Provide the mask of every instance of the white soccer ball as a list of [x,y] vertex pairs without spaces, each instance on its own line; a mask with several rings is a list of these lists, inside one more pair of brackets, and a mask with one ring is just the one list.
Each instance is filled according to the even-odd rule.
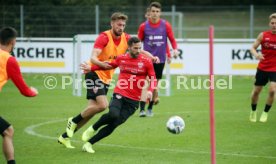
[[183,119],[181,117],[177,116],[172,116],[172,118],[171,116],[167,122],[166,126],[169,132],[174,133],[172,134],[177,134],[181,133],[184,129],[185,127],[185,123]]

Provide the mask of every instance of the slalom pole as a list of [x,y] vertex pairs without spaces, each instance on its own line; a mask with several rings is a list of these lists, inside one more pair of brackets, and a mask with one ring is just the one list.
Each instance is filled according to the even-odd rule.
[[214,79],[213,62],[213,48],[214,30],[214,26],[211,25],[209,28],[209,78],[210,82],[209,97],[210,103],[209,101],[210,107],[210,135],[211,153],[211,164],[216,164],[216,147],[215,130],[215,120],[214,103]]

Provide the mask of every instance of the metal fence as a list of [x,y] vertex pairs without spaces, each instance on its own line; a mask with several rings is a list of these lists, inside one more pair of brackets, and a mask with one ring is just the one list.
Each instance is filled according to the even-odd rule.
[[[146,8],[145,6],[61,6],[24,6],[0,6],[0,27],[5,26],[14,26],[19,32],[19,36],[24,37],[72,37],[77,34],[96,34],[110,28],[110,17],[113,12],[118,11],[123,12],[129,16],[126,29],[127,32],[133,34],[137,33],[139,25],[145,20],[144,15]],[[177,38],[204,38],[208,37],[208,25],[215,25],[215,38],[255,38],[259,32],[268,29],[268,16],[275,11],[276,6],[218,6],[173,6],[164,6],[161,13],[163,13],[162,17],[169,21],[172,25]]]

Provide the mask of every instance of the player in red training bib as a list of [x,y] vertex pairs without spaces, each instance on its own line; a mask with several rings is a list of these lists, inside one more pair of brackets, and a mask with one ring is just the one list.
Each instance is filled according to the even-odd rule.
[[[114,68],[119,67],[120,71],[119,77],[114,91],[112,100],[109,106],[109,112],[101,116],[99,120],[85,131],[82,136],[82,140],[86,142],[83,146],[83,150],[89,153],[94,153],[95,151],[91,148],[95,143],[111,134],[118,126],[122,124],[132,115],[133,115],[138,108],[142,89],[144,85],[147,75],[150,80],[150,86],[147,95],[149,99],[152,99],[152,92],[155,88],[157,84],[157,81],[155,77],[155,73],[152,62],[151,60],[140,53],[141,49],[141,44],[140,40],[136,37],[131,37],[128,42],[129,49],[129,53],[117,57],[117,59],[108,64]],[[87,72],[96,70],[101,69],[105,69],[95,65],[91,67],[85,63],[81,65],[81,69]],[[99,128],[100,130],[93,137],[93,135]]]
[[[256,111],[259,95],[264,85],[265,86],[269,81],[270,83],[268,96],[264,110],[261,115],[260,120],[260,122],[267,122],[268,114],[269,111],[273,103],[276,89],[276,13],[275,13],[271,15],[270,14],[269,21],[270,30],[262,32],[258,36],[251,49],[251,53],[259,60],[257,71],[255,78],[255,83],[251,98],[251,109],[250,118],[249,118],[251,122],[256,122],[257,118],[257,111]],[[261,46],[261,54],[256,51],[260,44]]]

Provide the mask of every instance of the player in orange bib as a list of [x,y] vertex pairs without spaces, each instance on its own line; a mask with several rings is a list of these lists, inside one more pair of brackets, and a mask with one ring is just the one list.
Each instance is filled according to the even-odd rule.
[[[127,42],[131,36],[124,31],[128,17],[124,14],[119,12],[114,12],[111,17],[111,29],[107,31],[102,32],[98,37],[95,42],[90,61],[93,65],[97,65],[101,67],[109,70],[100,70],[87,73],[85,77],[87,88],[87,94],[88,104],[86,108],[80,113],[74,117],[69,118],[68,121],[66,131],[58,138],[58,142],[63,144],[67,148],[74,148],[71,144],[70,139],[76,131],[89,121],[94,115],[103,111],[107,108],[108,104],[107,95],[109,85],[112,79],[114,73],[114,69],[110,69],[111,67],[106,62],[111,62],[116,59],[118,55],[126,54],[125,53],[128,47]],[[152,59],[153,61],[158,62],[160,58],[154,57],[149,53],[144,50],[142,53]]]
[[[15,29],[10,27],[5,27],[0,30],[0,93],[3,87],[9,79],[13,82],[20,92],[23,95],[27,97],[32,97],[37,96],[38,92],[35,88],[31,87],[28,87],[24,80],[20,71],[19,65],[14,57],[10,55],[10,53],[15,45],[16,41],[16,37],[17,33]],[[8,164],[15,164],[14,153],[13,141],[13,137],[14,131],[12,125],[3,118],[0,115],[0,134],[2,135],[3,141],[2,145],[3,149],[3,152]]]

